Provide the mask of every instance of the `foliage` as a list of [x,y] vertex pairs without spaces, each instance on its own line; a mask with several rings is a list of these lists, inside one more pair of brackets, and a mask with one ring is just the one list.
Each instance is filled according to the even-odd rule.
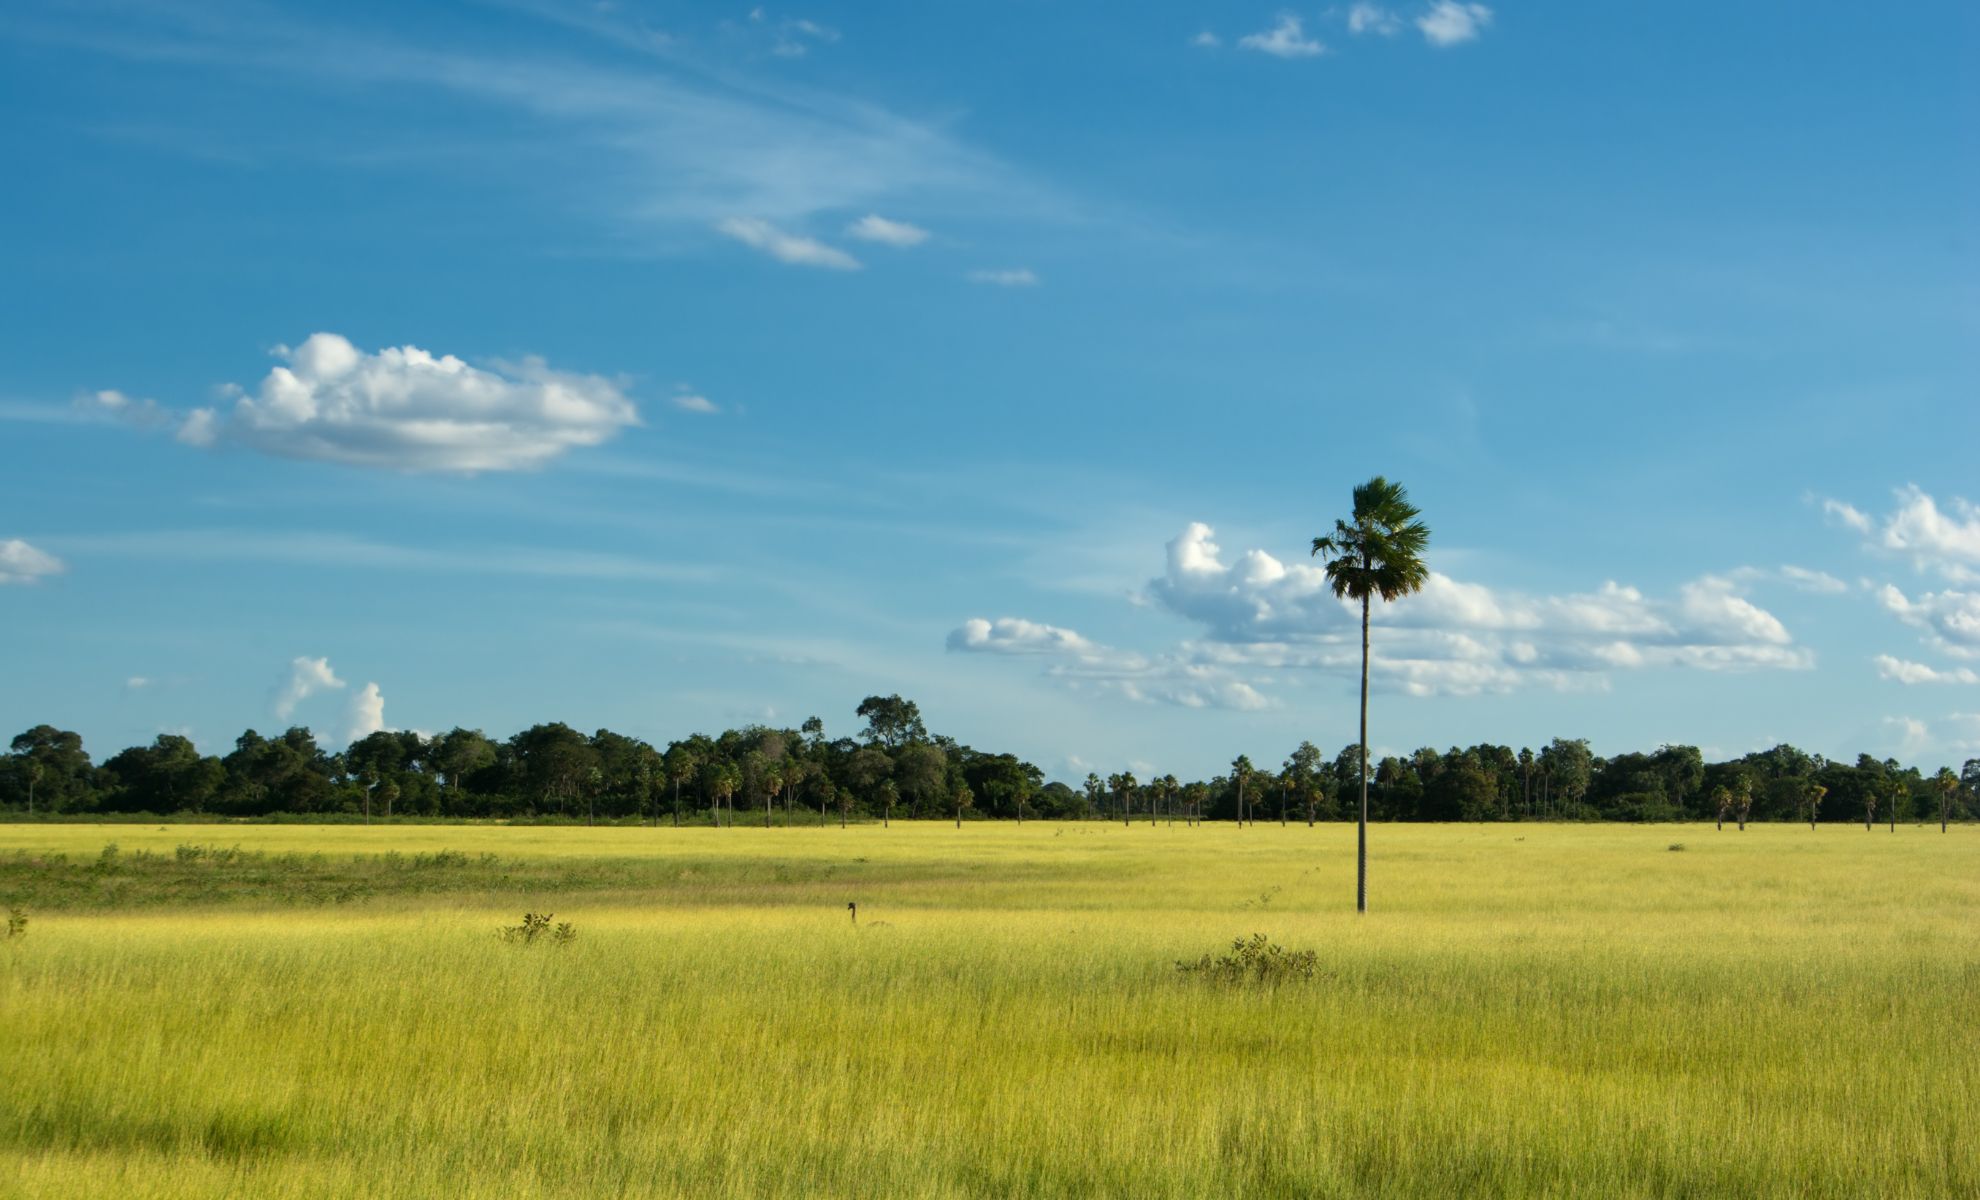
[[1312,980],[1318,972],[1318,955],[1312,950],[1290,951],[1271,941],[1265,933],[1255,933],[1249,938],[1238,937],[1232,941],[1230,953],[1214,957],[1207,953],[1196,960],[1177,960],[1176,969],[1183,974],[1225,984],[1277,984]]

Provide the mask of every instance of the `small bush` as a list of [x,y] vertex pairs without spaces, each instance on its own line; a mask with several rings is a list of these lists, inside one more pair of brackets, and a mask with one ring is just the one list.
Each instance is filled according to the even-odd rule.
[[1683,852],[1686,848],[1684,843],[1672,843],[1667,846],[1667,850],[1671,852]]
[[559,923],[553,928],[550,923],[554,915],[549,913],[525,913],[519,925],[503,927],[499,934],[504,941],[522,945],[532,945],[543,939],[560,946],[568,946],[577,939],[576,927],[568,922]]
[[7,915],[5,938],[10,940],[24,937],[28,922],[28,913],[19,907],[9,906]]
[[1311,980],[1318,974],[1317,952],[1311,950],[1289,951],[1273,942],[1264,933],[1255,933],[1249,938],[1233,939],[1230,954],[1214,957],[1207,953],[1196,961],[1178,960],[1176,966],[1179,973],[1231,984],[1257,983],[1274,984]]

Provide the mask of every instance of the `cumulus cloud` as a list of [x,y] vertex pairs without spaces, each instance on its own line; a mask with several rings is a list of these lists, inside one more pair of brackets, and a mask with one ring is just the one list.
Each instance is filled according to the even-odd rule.
[[1885,610],[1902,622],[1924,632],[1926,644],[1961,658],[1980,659],[1980,592],[1949,590],[1922,593],[1913,599],[1893,585],[1884,584],[1876,594]]
[[928,231],[912,224],[890,220],[875,214],[869,214],[848,226],[845,234],[854,239],[902,248],[917,246],[928,240],[930,235]]
[[1897,491],[1898,505],[1885,520],[1879,538],[1882,548],[1910,556],[1920,568],[1935,569],[1951,578],[1968,582],[1980,578],[1980,508],[1961,497],[1950,500],[1951,514],[1941,509],[1932,496],[1913,485]]
[[323,691],[345,688],[345,682],[336,676],[326,657],[300,656],[293,659],[287,679],[279,687],[274,704],[274,713],[278,719],[287,720],[302,701]]
[[1439,47],[1455,46],[1476,39],[1493,19],[1492,10],[1484,4],[1459,2],[1459,0],[1435,0],[1427,12],[1417,18],[1415,24],[1429,43]]
[[[1710,670],[1807,667],[1813,662],[1776,617],[1749,600],[1733,578],[1706,575],[1683,586],[1674,600],[1653,600],[1635,588],[1609,581],[1591,592],[1554,596],[1530,596],[1491,589],[1432,571],[1421,593],[1395,605],[1377,605],[1373,618],[1384,630],[1371,673],[1406,692],[1471,694],[1535,683],[1561,688],[1605,686],[1606,671],[1661,666],[1684,666]],[[1359,663],[1358,611],[1333,595],[1322,567],[1301,560],[1289,564],[1255,548],[1226,563],[1209,525],[1193,523],[1167,545],[1167,569],[1147,590],[1157,603],[1204,626],[1209,643],[1197,650],[1229,664],[1344,670]]]
[[1932,741],[1931,729],[1925,721],[1911,716],[1893,716],[1884,718],[1883,723],[1890,732],[1890,736],[1895,743],[1897,754],[1906,757],[1914,756],[1927,747]]
[[854,271],[862,269],[862,264],[850,254],[812,238],[786,233],[764,220],[756,218],[729,217],[716,224],[716,231],[788,264],[836,270]]
[[1301,17],[1290,13],[1284,13],[1279,16],[1277,24],[1269,30],[1242,36],[1237,43],[1241,47],[1285,59],[1312,57],[1325,53],[1326,48],[1321,42],[1306,35]]
[[639,420],[633,404],[610,379],[553,370],[538,358],[480,368],[451,355],[435,355],[410,344],[366,353],[338,334],[318,332],[294,348],[276,348],[284,363],[272,369],[252,395],[230,387],[237,398],[230,409],[200,408],[178,420],[177,440],[198,447],[230,442],[278,456],[405,471],[493,472],[540,466],[572,448],[600,444]]
[[1873,658],[1880,677],[1908,685],[1927,684],[1969,684],[1980,683],[1980,673],[1970,668],[1961,667],[1943,670],[1928,665],[1881,654]]
[[66,564],[56,557],[20,539],[0,540],[0,585],[35,583],[46,577],[62,573],[66,570]]
[[1010,287],[1035,287],[1040,281],[1038,276],[1029,268],[1006,268],[1004,269],[986,269],[971,271],[967,277],[971,282],[993,286]]
[[383,716],[384,704],[380,687],[376,682],[369,682],[353,696],[349,712],[349,725],[346,742],[355,742],[371,734],[387,729]]
[[1374,34],[1382,36],[1392,36],[1401,30],[1403,23],[1401,17],[1391,10],[1377,4],[1363,2],[1354,4],[1349,10],[1347,17],[1348,29],[1355,35]]
[[672,404],[680,410],[696,414],[711,415],[721,412],[719,406],[705,396],[688,389],[681,389],[672,399]]

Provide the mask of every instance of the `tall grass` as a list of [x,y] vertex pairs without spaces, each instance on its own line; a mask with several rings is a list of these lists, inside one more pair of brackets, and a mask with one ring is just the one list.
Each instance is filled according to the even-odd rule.
[[[251,827],[227,832],[248,851],[334,857],[439,851],[572,866],[532,894],[421,889],[306,910],[236,891],[213,903],[40,908],[25,937],[0,946],[1,1192],[26,1196],[1589,1196],[1950,1196],[1980,1192],[1973,1113],[1980,1112],[1980,844],[1971,833],[1755,827],[1744,835],[1664,828],[1378,827],[1370,915],[1352,914],[1352,829],[1034,825],[790,831]],[[1319,956],[1315,979],[1272,988],[1209,984],[1173,967],[1255,931]],[[0,850],[81,864],[98,856],[104,830],[18,826],[0,833]],[[529,906],[578,925],[575,944],[519,948],[494,936]],[[116,830],[122,851],[171,852],[187,832]]]

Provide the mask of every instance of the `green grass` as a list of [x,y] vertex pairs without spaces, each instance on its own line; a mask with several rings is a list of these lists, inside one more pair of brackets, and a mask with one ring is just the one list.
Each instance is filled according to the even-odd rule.
[[[1352,830],[1030,824],[774,830],[444,827],[0,828],[0,902],[31,902],[28,934],[0,947],[0,1196],[297,1196],[1942,1196],[1979,1194],[1980,831],[1674,827],[1400,826],[1373,829],[1373,913],[1352,914]],[[1256,930],[1320,958],[1315,979],[1262,990],[1184,978],[1173,966]],[[530,908],[577,925],[575,945],[515,947],[494,936]],[[240,855],[179,858],[177,845],[238,845]]]

